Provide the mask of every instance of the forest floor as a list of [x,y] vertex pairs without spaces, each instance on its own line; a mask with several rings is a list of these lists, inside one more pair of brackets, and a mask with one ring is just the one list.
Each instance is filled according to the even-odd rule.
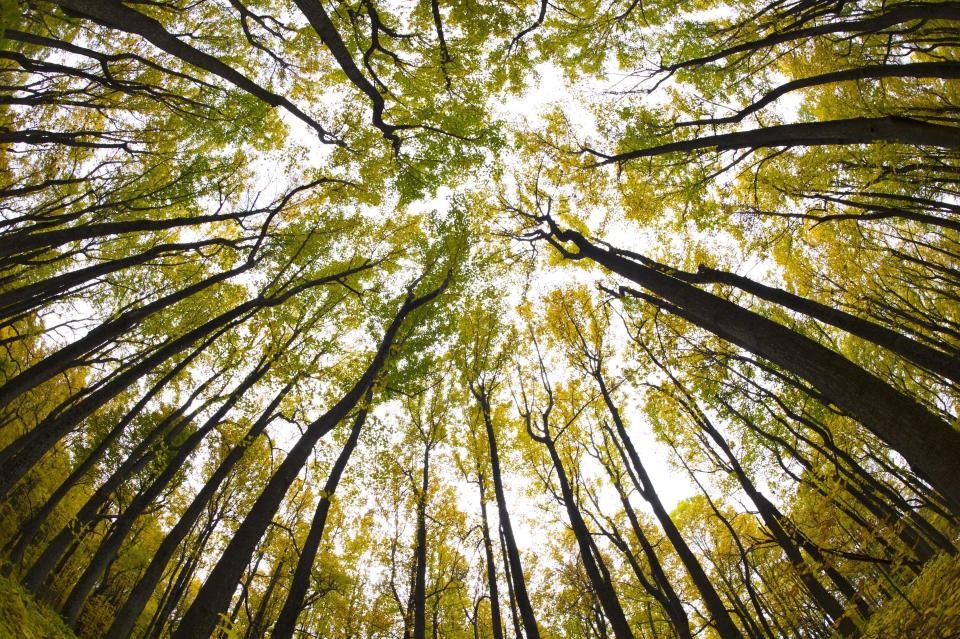
[[[905,598],[896,600],[874,614],[864,631],[863,639],[960,639],[960,556],[942,555],[927,565],[915,581],[904,590]],[[55,611],[37,601],[14,580],[0,576],[0,639],[76,639],[76,635],[65,626]]]
[[864,639],[955,639],[960,638],[960,557],[943,554],[927,564],[920,574],[904,592],[904,598],[895,599],[872,616],[863,635]]
[[16,581],[0,576],[0,639],[75,639],[75,635],[65,626],[57,613],[45,605],[38,603],[31,594],[24,590]]

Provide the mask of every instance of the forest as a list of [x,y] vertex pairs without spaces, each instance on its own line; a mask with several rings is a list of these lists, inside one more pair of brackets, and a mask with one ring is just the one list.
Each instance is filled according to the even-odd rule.
[[0,1],[0,639],[881,639],[960,638],[960,3],[948,0],[43,0]]

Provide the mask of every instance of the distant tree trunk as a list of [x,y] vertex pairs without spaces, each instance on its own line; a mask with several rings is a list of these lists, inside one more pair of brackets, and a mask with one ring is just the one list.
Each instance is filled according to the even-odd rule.
[[[960,513],[960,473],[955,472],[960,465],[960,433],[915,401],[828,348],[767,318],[609,250],[599,248],[575,231],[559,231],[552,227],[550,238],[567,257],[574,259],[588,258],[649,290],[660,298],[640,293],[643,299],[685,319],[779,366],[809,382],[831,402],[857,420],[900,454],[926,477],[949,500],[953,511]],[[572,242],[579,252],[571,254],[560,242]]]
[[282,558],[272,572],[270,581],[257,607],[257,611],[254,617],[248,625],[245,634],[245,638],[253,637],[254,639],[258,639],[263,636],[263,631],[262,626],[266,615],[266,611],[282,572],[285,562]]
[[501,552],[501,556],[504,568],[504,572],[506,579],[512,621],[515,639],[523,639],[520,620],[514,592],[506,541],[503,533],[502,526],[498,527]]
[[248,447],[259,437],[275,416],[275,412],[283,398],[289,393],[293,386],[292,381],[277,394],[258,419],[250,428],[241,443],[233,447],[179,518],[175,526],[166,535],[152,558],[150,563],[130,593],[123,607],[116,613],[113,623],[104,635],[105,639],[128,639],[137,619],[148,602],[168,563],[173,554],[188,534],[219,488],[243,456]]
[[514,595],[527,639],[540,639],[539,631],[530,600],[527,592],[520,554],[515,540],[505,497],[496,438],[491,416],[489,402],[485,387],[472,385],[471,390],[480,405],[489,447],[492,476],[499,517]]
[[[843,605],[823,586],[802,556],[800,549],[787,529],[793,527],[779,509],[760,492],[742,467],[725,439],[701,411],[693,403],[692,399],[688,395],[683,407],[694,421],[717,445],[721,450],[728,466],[738,481],[741,487],[755,505],[762,519],[776,542],[781,548],[810,595],[817,604],[831,619],[842,636],[847,637],[856,637],[861,634],[853,621],[845,615]],[[835,574],[837,585],[845,595],[856,602],[856,592],[842,576]],[[868,619],[870,610],[860,610]]]
[[339,273],[323,276],[303,282],[271,297],[260,296],[242,303],[178,337],[169,340],[132,366],[114,375],[107,381],[74,404],[46,417],[32,430],[21,436],[0,452],[0,497],[4,496],[40,459],[83,420],[144,376],[197,341],[221,329],[238,325],[258,310],[278,306],[300,292],[335,282],[340,282],[344,277],[367,270],[373,266],[373,262],[365,261],[358,266],[347,268]]
[[593,375],[598,384],[601,394],[614,423],[619,441],[618,448],[625,466],[632,469],[631,477],[636,483],[637,490],[650,505],[656,517],[698,591],[713,619],[713,625],[719,635],[725,639],[739,639],[742,635],[730,616],[723,601],[715,589],[699,561],[683,538],[660,499],[650,478],[627,432],[619,411],[607,387],[602,373],[597,369]]
[[449,275],[439,287],[418,298],[410,292],[384,334],[374,358],[354,386],[327,412],[306,427],[306,431],[286,456],[239,527],[208,577],[173,635],[174,639],[208,639],[216,627],[218,617],[226,608],[246,565],[280,505],[288,489],[302,468],[319,439],[331,431],[356,405],[372,385],[387,361],[391,347],[404,321],[409,314],[433,300],[445,290],[450,280]]
[[485,478],[481,473],[478,477],[480,499],[481,521],[488,589],[491,609],[491,623],[493,639],[504,639],[501,616],[496,570],[496,564],[494,559],[492,543],[489,528],[484,484]]
[[426,510],[428,501],[430,472],[429,467],[432,441],[426,441],[422,461],[422,479],[417,501],[415,544],[415,573],[412,596],[413,610],[413,639],[426,639],[425,617],[426,595],[427,549]]
[[161,600],[148,628],[144,632],[144,637],[150,639],[158,639],[162,636],[169,619],[184,595],[202,558],[203,552],[207,542],[215,529],[215,521],[211,521],[202,531],[195,542],[195,547],[190,554],[185,567],[171,575],[168,591]]
[[225,328],[203,342],[200,346],[185,357],[155,384],[150,389],[118,422],[97,444],[45,501],[42,507],[26,521],[22,523],[17,534],[6,547],[11,566],[19,564],[26,550],[34,541],[49,516],[70,491],[93,467],[138,415],[142,413],[146,406],[165,386],[185,369],[190,363],[219,337]]
[[[655,549],[648,539],[632,506],[620,478],[614,476],[612,469],[608,469],[612,481],[632,529],[650,568],[653,583],[648,583],[639,563],[628,546],[618,533],[614,531],[615,543],[627,557],[636,576],[647,591],[661,604],[677,634],[682,639],[692,639],[689,627],[689,621],[680,599],[665,573]],[[611,438],[615,437],[614,433],[608,432]]]
[[561,494],[572,530],[576,539],[582,563],[593,590],[600,603],[616,639],[633,639],[634,636],[605,567],[603,560],[593,543],[591,533],[587,527],[576,501],[566,472],[549,429],[547,413],[542,420],[543,435],[534,435],[529,424],[530,416],[526,415],[528,422],[528,430],[533,438],[546,446],[560,485]]
[[93,329],[81,338],[52,353],[9,380],[0,389],[0,406],[5,405],[21,394],[30,390],[60,373],[83,362],[81,358],[107,343],[116,339],[151,316],[184,300],[218,283],[239,275],[253,267],[253,262],[247,262],[239,267],[210,276],[198,282],[108,320]]
[[65,273],[0,293],[0,318],[9,318],[30,312],[61,297],[77,286],[108,274],[146,263],[164,255],[194,250],[213,245],[231,245],[229,241],[221,239],[214,239],[200,242],[177,244],[159,244],[143,252],[120,259],[106,261],[87,267]]
[[[303,604],[309,587],[313,566],[318,552],[331,502],[342,475],[357,444],[368,410],[364,407],[358,413],[355,419],[347,441],[333,466],[325,483],[306,539],[303,545],[285,601],[271,635],[271,639],[290,639],[295,631],[297,618],[303,608]],[[368,401],[373,397],[368,393],[367,397]]]

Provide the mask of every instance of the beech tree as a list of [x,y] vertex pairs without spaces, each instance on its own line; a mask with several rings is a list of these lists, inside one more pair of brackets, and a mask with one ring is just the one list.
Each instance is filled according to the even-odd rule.
[[0,635],[131,638],[677,639],[941,637],[960,627],[960,190],[960,5],[949,1],[535,0],[505,3],[359,0],[5,0],[0,9]]

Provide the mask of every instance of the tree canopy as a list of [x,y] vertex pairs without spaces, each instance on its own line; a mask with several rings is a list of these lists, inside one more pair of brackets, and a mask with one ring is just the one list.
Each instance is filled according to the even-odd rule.
[[960,6],[949,1],[697,0],[548,0],[481,3],[471,0],[0,0],[0,630],[23,635],[95,638],[712,639],[951,637],[960,631]]

